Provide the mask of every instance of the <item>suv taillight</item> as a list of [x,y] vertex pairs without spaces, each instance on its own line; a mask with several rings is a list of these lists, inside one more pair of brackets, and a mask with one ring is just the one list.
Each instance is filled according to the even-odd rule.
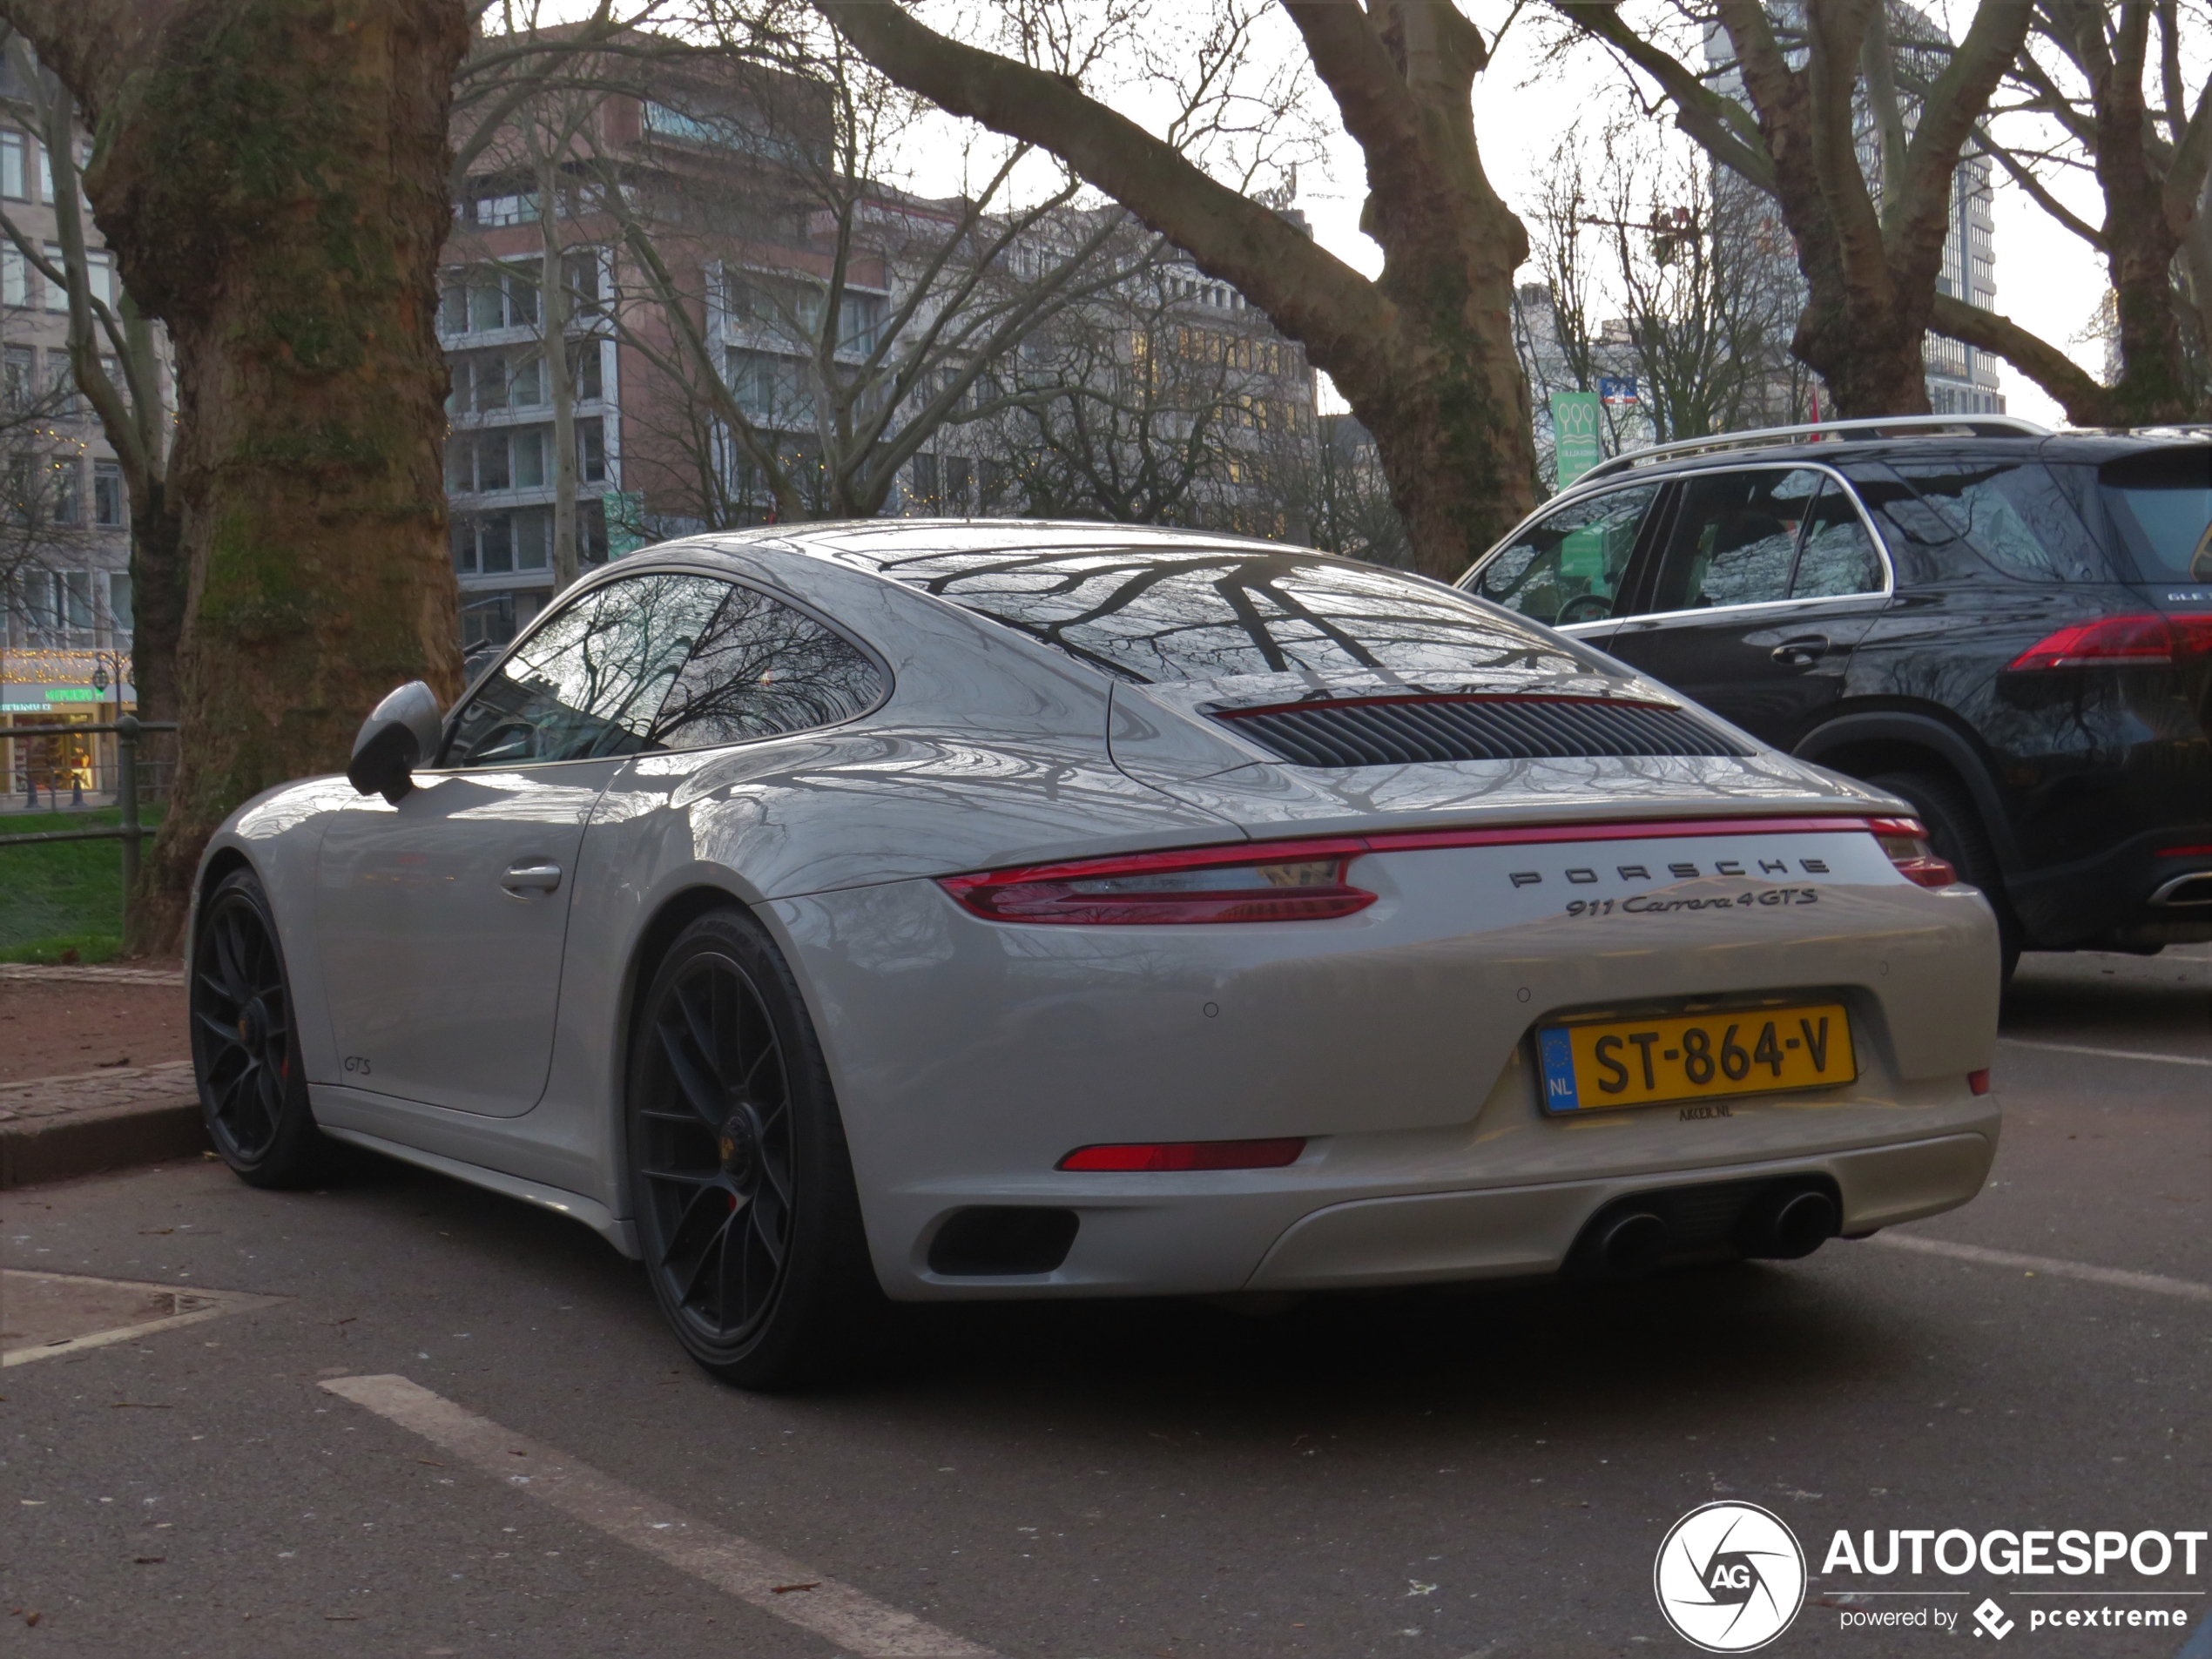
[[2021,654],[2008,665],[2008,671],[2168,663],[2184,656],[2212,653],[2212,615],[2171,616],[2145,613],[2104,617],[2073,625],[2053,633]]
[[1880,819],[1871,820],[1868,826],[1896,868],[1910,881],[1925,887],[1934,888],[1952,885],[1959,879],[1953,866],[1934,853],[1926,839],[1926,831],[1917,820],[1907,819]]

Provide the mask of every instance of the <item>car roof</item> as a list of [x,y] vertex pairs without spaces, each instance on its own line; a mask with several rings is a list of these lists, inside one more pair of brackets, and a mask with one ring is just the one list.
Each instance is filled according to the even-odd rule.
[[1217,549],[1231,551],[1299,554],[1317,557],[1335,556],[1295,544],[1217,531],[1164,525],[1087,521],[987,518],[906,518],[823,521],[703,534],[638,550],[639,555],[696,550],[792,552],[884,575],[901,563],[954,553],[1131,551],[1154,546],[1163,551]]

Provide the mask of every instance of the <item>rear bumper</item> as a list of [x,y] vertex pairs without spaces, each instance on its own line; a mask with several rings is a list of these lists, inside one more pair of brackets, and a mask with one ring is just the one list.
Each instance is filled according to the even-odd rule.
[[1820,1178],[1833,1180],[1843,1199],[1843,1231],[1858,1234],[1958,1207],[1979,1192],[1994,1155],[1994,1135],[1970,1132],[1802,1160],[1787,1160],[1704,1172],[1399,1197],[1345,1204],[1315,1211],[1288,1229],[1269,1251],[1244,1288],[1270,1291],[1343,1288],[1457,1281],[1557,1271],[1588,1217],[1615,1199],[1715,1180]]
[[2141,833],[2093,857],[2007,879],[2006,892],[2029,948],[2154,949],[2161,946],[2212,941],[2212,853],[2159,856],[2165,848],[2212,846],[2212,824],[2183,825]]

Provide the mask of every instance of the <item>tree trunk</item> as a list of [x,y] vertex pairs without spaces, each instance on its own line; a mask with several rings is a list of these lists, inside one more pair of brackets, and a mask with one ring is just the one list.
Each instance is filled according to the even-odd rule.
[[552,435],[555,496],[553,509],[551,560],[554,594],[557,595],[576,581],[579,574],[577,523],[578,460],[574,418],[575,386],[567,334],[570,300],[559,231],[558,172],[553,152],[542,152],[536,157],[544,272],[540,297],[541,335],[543,344],[541,370],[548,378],[553,421]]
[[93,119],[100,141],[84,184],[128,287],[170,330],[177,366],[179,434],[169,471],[188,584],[178,658],[182,751],[172,802],[150,860],[145,942],[174,952],[183,934],[189,887],[206,838],[232,808],[272,785],[343,765],[357,723],[385,691],[418,677],[450,698],[460,687],[455,589],[446,545],[440,449],[447,377],[435,334],[436,258],[448,227],[446,123],[452,74],[469,37],[462,0],[0,0],[0,13],[30,37]]

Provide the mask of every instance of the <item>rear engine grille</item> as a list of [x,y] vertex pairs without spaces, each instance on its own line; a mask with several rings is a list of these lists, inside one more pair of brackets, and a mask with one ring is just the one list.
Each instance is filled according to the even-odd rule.
[[1288,762],[1312,767],[1346,767],[1431,762],[1608,757],[1739,756],[1751,753],[1682,710],[1647,704],[1524,697],[1409,696],[1216,710],[1213,716]]

